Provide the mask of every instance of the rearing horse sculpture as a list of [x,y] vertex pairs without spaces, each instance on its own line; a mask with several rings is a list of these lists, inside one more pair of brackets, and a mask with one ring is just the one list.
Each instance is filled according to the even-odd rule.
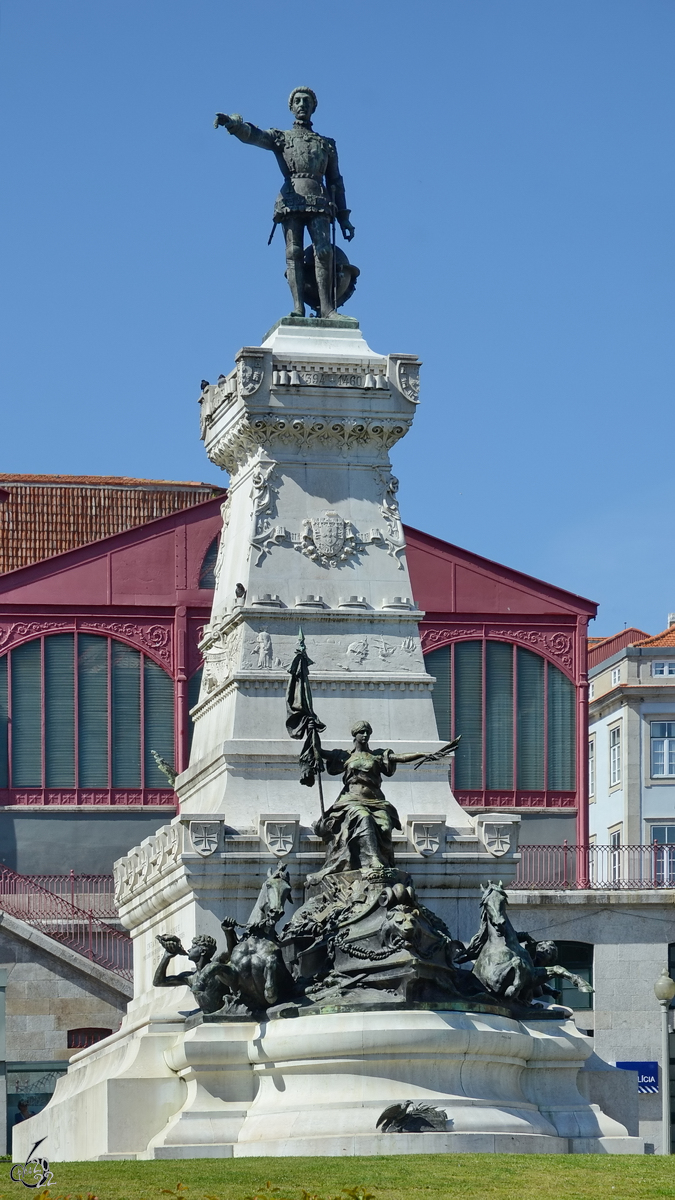
[[566,978],[583,992],[592,992],[593,988],[586,980],[555,964],[557,949],[554,942],[535,942],[529,934],[516,932],[506,912],[508,900],[503,884],[488,881],[481,898],[481,925],[478,932],[463,952],[457,956],[457,962],[474,961],[473,973],[493,995],[529,1006],[535,997],[556,994],[547,981],[557,978]]
[[526,1001],[531,996],[538,970],[529,952],[522,944],[506,912],[507,898],[503,885],[489,881],[482,891],[480,928],[457,961],[475,960],[473,973],[493,994],[509,999]]

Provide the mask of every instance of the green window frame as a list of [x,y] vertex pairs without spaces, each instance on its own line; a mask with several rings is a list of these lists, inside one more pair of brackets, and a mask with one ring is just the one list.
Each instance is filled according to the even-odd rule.
[[576,690],[574,684],[556,665],[524,646],[494,639],[475,638],[458,641],[447,647],[433,650],[424,657],[427,670],[435,679],[433,700],[440,739],[462,736],[453,764],[453,786],[459,790],[576,791]]
[[46,635],[9,650],[0,660],[0,788],[47,788],[164,789],[168,786],[153,757],[153,750],[173,766],[175,749],[174,684],[170,675],[147,655],[120,640],[101,635],[76,632]]

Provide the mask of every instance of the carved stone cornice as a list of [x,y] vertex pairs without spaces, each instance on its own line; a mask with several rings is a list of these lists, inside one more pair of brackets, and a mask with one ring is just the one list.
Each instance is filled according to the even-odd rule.
[[342,414],[323,416],[315,414],[284,414],[263,411],[258,413],[240,412],[227,430],[206,446],[208,455],[213,463],[224,468],[233,477],[261,447],[276,452],[277,458],[285,446],[296,453],[328,451],[348,459],[356,447],[371,449],[378,456],[385,454],[407,433],[413,418],[406,416],[363,418],[347,417]]

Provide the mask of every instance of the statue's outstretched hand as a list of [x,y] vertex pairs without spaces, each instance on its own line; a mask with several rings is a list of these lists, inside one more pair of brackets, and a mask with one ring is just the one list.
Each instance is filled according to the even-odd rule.
[[351,222],[348,219],[341,222],[340,223],[342,233],[345,240],[350,241],[352,240],[355,234],[355,228]]
[[424,764],[439,761],[451,756],[455,751],[461,739],[460,735],[449,743],[444,746],[438,751],[432,754],[424,756],[416,765],[414,769],[416,770]]
[[224,931],[227,930],[234,930],[237,924],[236,920],[229,916],[225,916],[221,923],[221,927]]
[[172,935],[157,935],[156,939],[167,953],[173,956],[186,954],[179,937]]
[[217,113],[214,120],[214,128],[218,128],[220,126],[224,126],[231,132],[233,127],[243,123],[243,118],[238,114],[234,114],[230,115],[222,113]]

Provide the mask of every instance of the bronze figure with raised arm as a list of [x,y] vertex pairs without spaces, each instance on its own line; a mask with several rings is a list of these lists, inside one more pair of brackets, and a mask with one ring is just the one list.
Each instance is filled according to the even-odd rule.
[[296,121],[291,130],[262,130],[237,115],[216,114],[214,127],[223,126],[241,141],[273,152],[285,179],[274,207],[274,222],[283,224],[286,245],[287,277],[294,303],[293,316],[304,316],[304,229],[308,229],[314,249],[315,270],[321,317],[337,317],[333,284],[334,258],[331,240],[331,220],[336,219],[346,240],[353,239],[355,230],[349,219],[350,212],[346,203],[344,183],[339,168],[335,141],[313,131],[311,118],[317,106],[317,97],[310,87],[297,87],[291,94],[288,105]]
[[398,764],[439,761],[450,756],[456,748],[459,738],[432,754],[423,752],[398,754],[389,749],[371,749],[369,743],[373,727],[365,720],[354,725],[351,731],[354,741],[352,750],[321,751],[329,775],[343,775],[343,789],[335,803],[315,825],[316,831],[328,845],[325,865],[313,878],[318,879],[326,875],[346,870],[375,869],[394,866],[392,831],[401,827],[397,811],[386,799],[381,788],[382,777],[392,777]]

